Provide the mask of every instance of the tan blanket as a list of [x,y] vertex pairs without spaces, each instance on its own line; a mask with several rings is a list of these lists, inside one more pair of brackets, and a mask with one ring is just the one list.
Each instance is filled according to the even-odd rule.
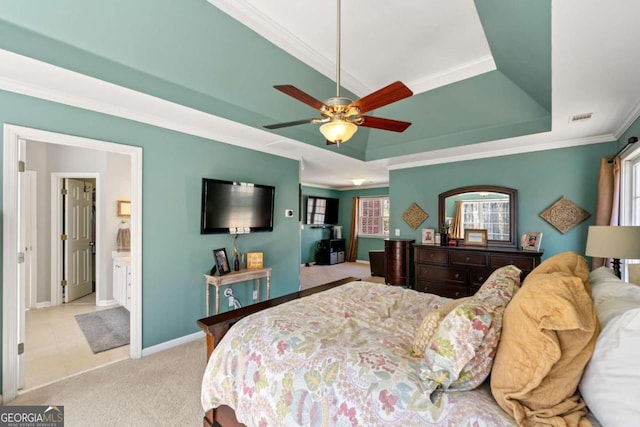
[[[599,331],[599,325],[589,290],[587,262],[576,254],[559,256],[564,263],[554,271],[553,265],[558,259],[551,258],[543,263],[539,272],[534,271],[526,279],[521,290],[515,296],[505,310],[502,335],[492,372],[491,385],[493,395],[502,408],[513,416],[520,426],[585,426],[592,425],[584,418],[587,413],[584,403],[577,394],[577,387],[584,369],[593,351]],[[567,259],[573,264],[570,269],[565,268]]]

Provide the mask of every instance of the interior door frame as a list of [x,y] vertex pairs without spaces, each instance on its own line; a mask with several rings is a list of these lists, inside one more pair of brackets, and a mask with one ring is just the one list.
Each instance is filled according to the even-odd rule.
[[[95,188],[96,192],[95,224],[101,224],[101,185],[99,173],[55,172],[51,174],[51,231],[51,275],[52,279],[51,286],[51,306],[56,306],[62,304],[62,293],[59,284],[63,277],[62,270],[62,249],[59,237],[62,233],[62,220],[64,219],[62,215],[62,199],[60,196],[63,185],[63,180],[66,178],[76,179],[85,178],[92,178],[96,180]],[[101,271],[101,257],[100,245],[95,246],[95,272]],[[98,274],[96,274],[96,295],[103,295],[102,288],[103,284]],[[102,242],[102,227],[96,227],[96,242]],[[107,305],[109,304],[96,299],[96,306]]]
[[131,234],[131,321],[130,358],[135,359],[142,357],[142,147],[137,147],[7,124],[3,125],[3,236],[2,333],[2,402],[10,402],[17,396],[18,384],[18,363],[19,319],[18,300],[20,287],[18,269],[18,235],[19,191],[18,180],[20,155],[19,151],[20,141],[30,140],[128,155],[131,160],[131,216],[130,220]]
[[[21,221],[25,221],[25,225],[31,229],[31,236],[30,243],[31,245],[28,249],[30,253],[29,257],[25,257],[25,259],[30,258],[32,272],[31,272],[33,280],[29,281],[29,286],[25,290],[26,297],[25,304],[28,309],[33,309],[37,308],[37,287],[33,287],[37,285],[37,260],[38,256],[37,233],[37,211],[39,207],[37,203],[37,172],[32,170],[25,170],[24,175],[28,179],[25,188],[31,184],[31,192],[28,196],[30,200],[28,204],[31,208],[31,212],[21,212],[22,217]],[[35,192],[32,188],[36,188]],[[25,247],[25,253],[27,250]]]

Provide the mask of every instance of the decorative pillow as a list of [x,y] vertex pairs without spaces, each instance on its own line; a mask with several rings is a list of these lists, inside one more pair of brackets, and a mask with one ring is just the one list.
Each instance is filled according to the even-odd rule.
[[[577,387],[584,369],[593,351],[599,330],[599,325],[588,288],[588,270],[584,258],[569,254],[550,258],[552,265],[545,265],[546,261],[539,266],[544,273],[534,271],[527,276],[522,287],[505,310],[502,334],[494,362],[491,378],[491,389],[496,400],[502,408],[513,416],[519,425],[577,425],[587,412],[577,393]],[[556,265],[560,258],[574,264],[569,266]],[[571,269],[578,275],[570,274]]]
[[502,324],[502,317],[505,307],[519,288],[521,271],[513,266],[507,266],[494,271],[477,293],[450,312],[441,322],[430,344],[425,350],[421,373],[425,388],[430,391],[441,390],[470,390],[481,384],[490,373],[495,351],[499,341]]
[[422,322],[415,335],[412,348],[412,354],[415,356],[423,356],[426,347],[430,342],[441,322],[448,313],[467,300],[472,297],[465,297],[449,301],[439,308],[430,312],[424,317]]

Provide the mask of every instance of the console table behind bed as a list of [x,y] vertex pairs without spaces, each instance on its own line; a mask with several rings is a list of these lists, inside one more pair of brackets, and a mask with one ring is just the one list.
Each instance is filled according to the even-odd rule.
[[[277,298],[271,299],[234,310],[197,320],[198,326],[206,333],[207,353],[206,357],[208,361],[216,345],[222,338],[232,325],[241,319],[249,315],[281,304],[286,302],[307,296],[351,282],[361,280],[351,277],[282,296]],[[227,406],[223,406],[209,411],[204,416],[203,421],[203,425],[207,427],[221,426],[225,427],[242,426],[236,419],[233,410]]]

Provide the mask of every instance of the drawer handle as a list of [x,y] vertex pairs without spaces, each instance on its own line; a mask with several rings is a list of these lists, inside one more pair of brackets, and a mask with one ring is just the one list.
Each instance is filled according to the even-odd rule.
[[460,276],[457,272],[454,277],[455,277],[457,280]]
[[466,257],[466,260],[467,262],[470,261],[470,257]]
[[479,276],[478,281],[482,281],[480,282],[484,281],[484,277],[483,276]]
[[460,292],[458,291],[456,291],[455,294],[456,297],[460,295]]

